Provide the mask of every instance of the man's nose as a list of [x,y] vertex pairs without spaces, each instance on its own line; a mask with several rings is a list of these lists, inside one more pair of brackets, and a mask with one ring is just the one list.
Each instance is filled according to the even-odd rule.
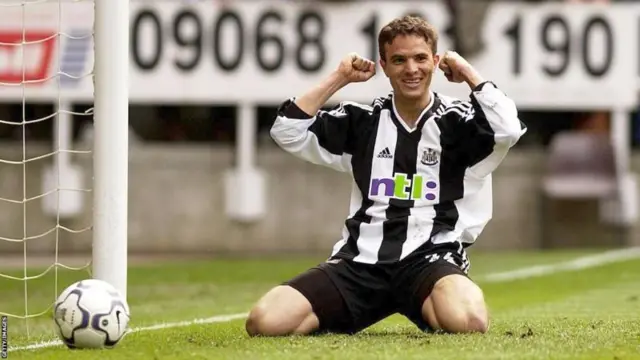
[[418,70],[418,66],[416,62],[412,59],[409,59],[406,63],[405,71],[408,73],[414,73]]

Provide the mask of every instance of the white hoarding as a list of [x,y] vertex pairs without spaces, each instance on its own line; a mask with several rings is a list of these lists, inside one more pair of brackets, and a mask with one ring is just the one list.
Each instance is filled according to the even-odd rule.
[[[406,2],[398,1],[337,4],[270,1],[234,2],[224,8],[219,2],[135,2],[131,3],[130,86],[131,102],[252,103],[276,103],[307,89],[333,70],[345,54],[355,51],[367,57],[377,57],[377,34],[381,27],[394,17],[409,13],[421,14],[441,31],[439,53],[452,47],[451,41],[444,32],[451,20],[447,11],[439,2]],[[522,106],[532,108],[591,108],[635,105],[639,77],[640,5],[579,6],[562,4],[530,5],[497,2],[491,5],[481,33],[487,47],[470,61],[489,79],[493,80]],[[9,100],[21,99],[24,94],[28,100],[57,98],[59,93],[70,99],[92,99],[92,77],[80,77],[93,71],[93,46],[88,35],[92,30],[93,4],[81,2],[63,3],[60,11],[57,3],[44,2],[13,8],[4,8],[0,16],[0,81],[0,97]],[[390,88],[384,73],[380,72],[369,83],[350,85],[334,98],[366,102],[389,92]],[[434,90],[462,97],[469,95],[465,85],[447,83],[440,72],[434,83]],[[36,42],[24,47],[24,63],[21,47],[7,44],[22,41],[23,17],[26,25],[26,42]],[[58,71],[72,75],[59,83],[55,81]],[[23,78],[31,82],[25,87],[19,85]]]

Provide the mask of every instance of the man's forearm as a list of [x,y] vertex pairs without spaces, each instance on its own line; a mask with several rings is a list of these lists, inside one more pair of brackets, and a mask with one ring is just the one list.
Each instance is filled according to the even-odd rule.
[[306,113],[313,116],[317,113],[335,93],[348,84],[348,81],[338,73],[334,72],[310,90],[301,96],[296,98],[295,103],[298,107]]
[[469,86],[472,90],[485,81],[483,77],[473,68],[469,68],[463,73],[463,77],[465,81]]

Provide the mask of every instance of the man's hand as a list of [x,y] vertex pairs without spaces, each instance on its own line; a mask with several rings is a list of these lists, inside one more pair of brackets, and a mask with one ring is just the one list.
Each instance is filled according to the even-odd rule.
[[350,83],[368,81],[375,73],[375,64],[371,61],[363,58],[354,53],[345,57],[341,62],[336,70],[318,84],[301,96],[295,100],[296,105],[302,110],[309,115],[313,115],[339,90]]
[[457,53],[453,51],[447,51],[442,58],[440,62],[439,67],[444,73],[447,79],[451,82],[457,83],[466,82],[472,89],[483,82],[485,81],[474,68],[469,63],[469,62]]
[[374,76],[376,71],[376,67],[374,62],[361,57],[355,53],[351,53],[342,60],[337,71],[346,83],[359,82],[363,82],[368,80]]

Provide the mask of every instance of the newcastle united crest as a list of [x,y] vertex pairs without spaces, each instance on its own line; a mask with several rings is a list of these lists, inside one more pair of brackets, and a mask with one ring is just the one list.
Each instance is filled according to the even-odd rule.
[[422,164],[432,166],[437,164],[438,162],[438,155],[435,149],[428,148],[422,152],[421,161]]

